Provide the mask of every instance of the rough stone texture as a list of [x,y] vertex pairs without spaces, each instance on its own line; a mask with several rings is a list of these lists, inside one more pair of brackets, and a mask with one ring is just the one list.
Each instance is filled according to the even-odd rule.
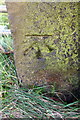
[[79,45],[78,36],[78,3],[76,2],[70,3],[72,2],[64,3],[26,3],[21,3],[15,2],[17,3],[6,3],[7,6],[12,33],[14,39],[15,55],[15,62],[19,79],[23,84],[24,86],[31,85],[37,85],[52,84],[54,85],[56,83],[57,88],[69,88],[69,86],[75,85],[75,87],[77,86],[79,82],[79,78],[77,76],[78,64],[78,43]]

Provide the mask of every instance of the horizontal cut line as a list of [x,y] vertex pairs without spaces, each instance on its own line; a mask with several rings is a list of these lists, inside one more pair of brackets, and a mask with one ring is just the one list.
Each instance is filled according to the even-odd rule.
[[34,34],[32,35],[24,35],[27,36],[35,36],[44,37],[47,36],[45,37],[51,36],[53,35],[38,35]]

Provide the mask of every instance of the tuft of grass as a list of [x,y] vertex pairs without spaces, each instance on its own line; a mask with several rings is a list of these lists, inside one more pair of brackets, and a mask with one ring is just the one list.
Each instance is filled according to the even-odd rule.
[[16,114],[18,117],[19,118],[25,118],[30,119],[28,118],[36,119],[34,118],[41,119],[63,119],[61,120],[72,118],[70,119],[74,120],[74,118],[80,118],[80,108],[78,108],[78,101],[75,102],[67,105],[65,104],[60,103],[50,99],[46,97],[35,93],[28,89],[27,93],[25,90],[25,89],[18,88],[14,88],[9,90],[8,90],[6,94],[8,95],[4,97],[3,96],[2,103],[2,110],[1,110],[3,113],[3,117],[7,116],[9,118],[16,118]]

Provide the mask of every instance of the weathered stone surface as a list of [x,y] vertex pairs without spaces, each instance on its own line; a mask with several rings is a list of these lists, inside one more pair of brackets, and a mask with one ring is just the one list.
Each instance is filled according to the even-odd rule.
[[79,45],[78,36],[78,3],[50,3],[22,3],[14,2],[16,3],[6,3],[9,15],[10,22],[12,31],[12,34],[14,38],[15,56],[15,62],[19,79],[25,86],[30,85],[37,85],[52,84],[54,85],[56,83],[57,88],[66,88],[66,89],[73,85],[78,86],[79,80],[77,76],[77,71],[79,67],[78,64],[78,43]]

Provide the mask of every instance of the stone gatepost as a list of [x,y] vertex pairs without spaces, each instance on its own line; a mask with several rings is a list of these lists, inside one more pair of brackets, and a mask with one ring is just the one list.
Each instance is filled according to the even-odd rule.
[[77,71],[79,68],[79,53],[78,28],[78,3],[76,2],[62,2],[58,3],[50,2],[32,2],[34,3],[28,2],[6,2],[9,17],[11,28],[12,35],[14,39],[14,49],[15,63],[19,80],[19,82],[23,84],[23,86],[30,86],[47,85],[51,84],[56,86],[57,89],[66,89],[71,90],[73,86],[78,87],[79,80],[78,76]]

